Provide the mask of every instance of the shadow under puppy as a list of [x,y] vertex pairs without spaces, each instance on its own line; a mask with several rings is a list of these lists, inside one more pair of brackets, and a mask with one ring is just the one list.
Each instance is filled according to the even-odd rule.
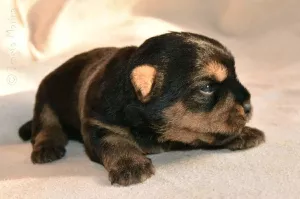
[[33,119],[22,126],[19,131],[20,136],[25,140],[31,139],[33,149],[31,157],[33,163],[46,163],[62,158],[65,153],[65,147],[69,138],[83,141],[87,155],[91,160],[104,165],[108,172],[111,183],[126,185],[142,182],[154,174],[154,168],[150,159],[146,155],[165,151],[204,148],[227,148],[233,150],[247,149],[258,145],[265,140],[263,132],[257,129],[245,126],[249,120],[252,112],[249,92],[239,81],[236,75],[233,56],[222,44],[215,40],[204,36],[185,32],[172,32],[150,38],[139,47],[132,46],[121,48],[99,48],[74,56],[43,79],[37,93]]

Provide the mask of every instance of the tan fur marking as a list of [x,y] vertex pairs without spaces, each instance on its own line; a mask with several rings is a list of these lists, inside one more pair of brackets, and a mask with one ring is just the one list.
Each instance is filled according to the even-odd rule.
[[45,104],[43,110],[40,116],[41,123],[43,124],[43,128],[46,127],[52,127],[57,126],[57,127],[59,126],[60,128],[60,124],[58,120],[58,119],[53,111],[49,106],[49,105]]
[[236,108],[239,113],[244,116],[245,114],[244,108],[240,105],[237,105]]
[[[119,145],[120,142],[124,142],[124,138],[117,135],[109,135],[111,136],[107,136],[102,139],[102,142],[106,142],[110,144],[115,146]],[[127,143],[127,140],[126,141]]]
[[64,133],[57,117],[49,105],[45,104],[40,116],[40,120],[42,125],[42,129],[41,132],[39,132],[35,138],[35,143],[38,145],[42,142],[50,140],[57,145],[59,145],[63,146],[67,144],[67,138]]
[[102,144],[106,144],[111,150],[106,153],[102,153],[102,160],[105,167],[108,170],[112,169],[112,167],[116,166],[115,163],[119,160],[123,158],[130,157],[136,157],[135,160],[138,161],[140,156],[142,152],[135,142],[133,140],[129,139],[126,138],[119,135],[109,135],[102,139]]
[[197,140],[201,140],[205,142],[210,143],[214,141],[213,133],[219,133],[226,134],[230,135],[239,134],[242,128],[246,122],[244,115],[242,115],[230,95],[224,102],[219,102],[210,113],[195,113],[188,111],[182,102],[178,102],[169,108],[164,111],[164,113],[167,123],[165,127],[161,131],[162,134],[159,139],[161,142],[169,140],[174,141],[180,141],[186,143],[190,143]]
[[87,119],[86,122],[91,125],[95,125],[100,127],[103,128],[104,128],[112,132],[120,135],[127,136],[130,134],[130,130],[127,128],[122,128],[118,126],[113,125],[109,125],[102,122],[98,120],[94,119]]
[[43,142],[48,139],[49,136],[47,136],[47,133],[43,132],[39,132],[35,138],[35,143],[37,144],[41,144],[39,143]]
[[179,130],[175,128],[173,130],[172,128],[170,129],[160,137],[159,136],[159,141],[162,142],[169,140],[167,141],[180,141],[184,143],[191,143],[195,141],[196,140],[200,140],[207,143],[212,143],[215,141],[215,137],[214,136],[209,134],[201,133],[194,132],[190,130],[180,129]]
[[228,75],[228,71],[227,71],[226,67],[219,63],[215,62],[210,62],[209,64],[205,66],[205,72],[209,75],[214,77],[217,81],[221,82],[226,79],[227,75]]
[[140,65],[142,66],[138,66],[132,71],[131,76],[131,80],[137,94],[139,98],[142,102],[146,102],[151,99],[150,98],[149,94],[150,94],[156,75],[156,70],[153,66],[147,65]]

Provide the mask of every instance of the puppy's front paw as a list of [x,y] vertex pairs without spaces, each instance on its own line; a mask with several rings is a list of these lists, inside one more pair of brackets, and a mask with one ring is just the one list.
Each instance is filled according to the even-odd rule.
[[37,146],[39,147],[34,147],[34,148],[31,155],[31,159],[33,163],[37,163],[39,164],[51,162],[62,158],[65,154],[66,151],[64,147],[52,146]]
[[265,136],[263,132],[257,129],[249,127],[244,127],[241,134],[238,136],[227,145],[227,148],[231,150],[241,150],[251,148],[259,145],[264,142],[265,142]]
[[109,178],[111,182],[111,185],[115,183],[120,185],[127,186],[133,184],[141,183],[153,175],[155,172],[154,168],[150,159],[145,157],[141,157],[135,158],[128,157],[126,158],[120,159],[116,164],[116,166],[110,170],[109,174]]

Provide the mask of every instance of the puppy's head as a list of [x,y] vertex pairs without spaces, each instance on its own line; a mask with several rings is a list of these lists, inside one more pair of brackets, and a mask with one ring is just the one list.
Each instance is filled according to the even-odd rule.
[[161,134],[160,141],[177,141],[186,143],[190,143],[196,140],[204,134],[210,133],[233,134],[238,134],[249,119],[251,114],[251,110],[250,95],[246,88],[240,83],[235,72],[234,59],[230,52],[221,44],[217,41],[197,34],[173,32],[151,38],[146,41],[140,46],[130,60],[130,78],[138,102],[143,109],[143,117],[157,132]]

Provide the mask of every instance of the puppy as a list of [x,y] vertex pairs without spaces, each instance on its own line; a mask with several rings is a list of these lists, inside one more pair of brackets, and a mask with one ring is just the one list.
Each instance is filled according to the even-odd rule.
[[125,186],[142,182],[155,173],[154,168],[150,159],[145,155],[174,150],[194,149],[203,148],[226,148],[232,150],[240,150],[254,147],[264,142],[265,136],[260,130],[245,126],[249,120],[252,112],[249,92],[239,81],[235,71],[234,57],[222,44],[215,40],[201,35],[185,32],[172,32],[150,38],[139,47],[133,46],[121,48],[99,48],[74,56],[43,79],[36,95],[33,119],[22,126],[19,131],[19,135],[25,140],[31,139],[33,148],[31,159],[33,163],[47,163],[62,158],[66,153],[65,147],[69,139],[83,141],[87,155],[90,159],[103,165],[109,173],[109,181]]

